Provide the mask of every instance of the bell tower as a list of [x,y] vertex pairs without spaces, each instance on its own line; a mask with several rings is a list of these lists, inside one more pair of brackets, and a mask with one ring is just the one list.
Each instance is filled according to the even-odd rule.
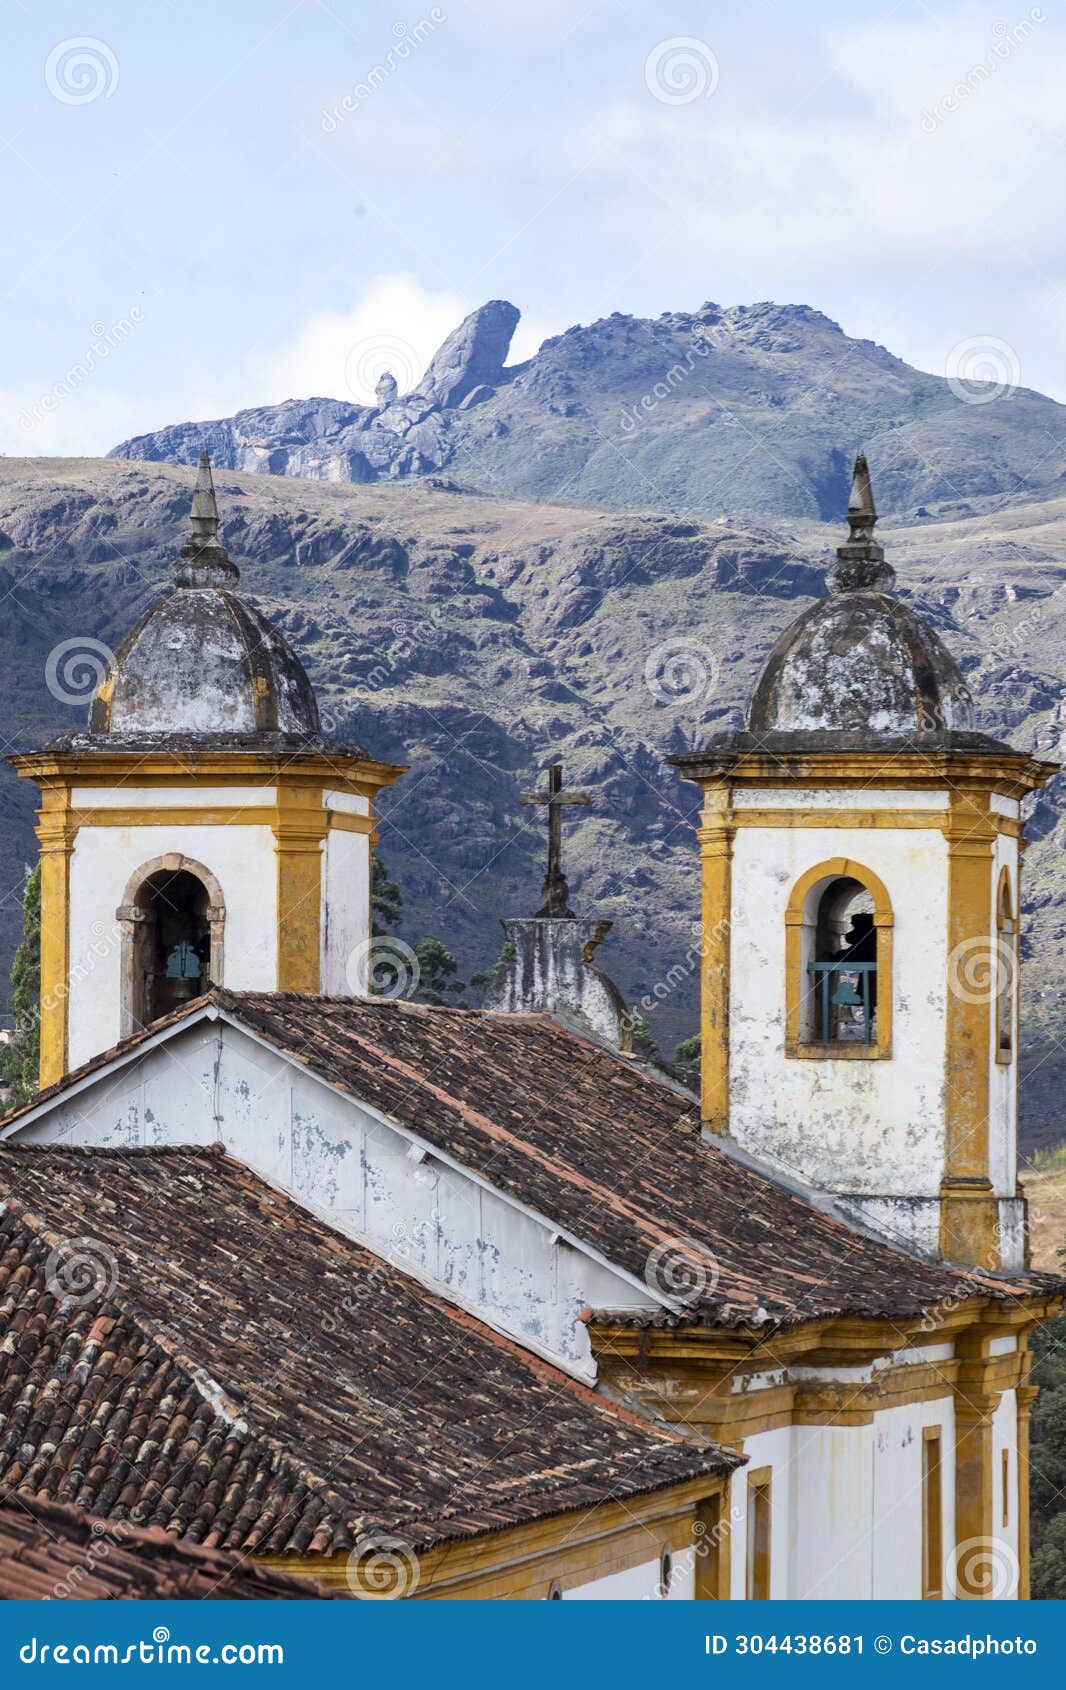
[[703,1127],[833,1196],[855,1217],[928,1256],[994,1269],[1021,1267],[1025,1254],[1025,1203],[1017,1187],[1018,950],[1021,802],[1056,770],[976,730],[972,700],[956,664],[933,629],[893,594],[895,575],[873,533],[877,518],[866,459],[856,460],[848,511],[849,535],[827,577],[827,595],[802,613],[775,645],[753,692],[743,732],[715,737],[699,752],[672,759],[703,790],[701,1016]]
[[375,796],[404,771],[322,736],[316,700],[303,666],[277,628],[235,592],[240,572],[222,544],[210,462],[204,452],[195,480],[190,536],[174,564],[172,589],[157,598],[118,647],[92,703],[86,730],[57,737],[40,751],[11,758],[16,771],[40,787],[41,915],[41,1087],[215,984],[239,990],[320,992],[349,996],[364,989],[370,934],[370,870]]

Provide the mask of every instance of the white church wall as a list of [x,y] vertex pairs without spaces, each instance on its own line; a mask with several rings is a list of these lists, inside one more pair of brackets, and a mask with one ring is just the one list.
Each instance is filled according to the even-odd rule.
[[121,941],[116,916],[132,877],[143,865],[174,851],[202,864],[219,880],[226,909],[224,983],[245,990],[274,990],[276,983],[276,860],[272,828],[258,825],[161,826],[82,827],[75,838],[70,867],[70,926],[69,1065],[73,1068],[116,1043],[121,1034]]
[[[879,1524],[876,1536],[871,1539],[872,1575],[871,1597],[880,1600],[922,1599],[923,1432],[927,1428],[941,1428],[942,1540],[947,1564],[955,1539],[955,1422],[953,1397],[949,1394],[931,1401],[889,1408],[876,1414],[873,1430],[873,1516]],[[952,1595],[945,1581],[944,1595]]]
[[793,1427],[792,1455],[788,1475],[790,1485],[789,1511],[792,1581],[788,1594],[795,1599],[868,1599],[871,1593],[872,1567],[873,1500],[870,1482],[873,1427],[820,1425]]
[[563,1591],[563,1600],[623,1600],[630,1601],[695,1600],[695,1561],[693,1555],[682,1552],[674,1555],[669,1589],[665,1596],[661,1593],[660,1561],[651,1560]]
[[73,809],[81,811],[97,808],[144,809],[174,809],[209,806],[227,806],[238,812],[242,807],[267,805],[276,803],[276,789],[272,786],[235,785],[231,786],[193,782],[166,786],[135,786],[127,783],[116,787],[92,786],[74,786],[70,792]]
[[743,1440],[743,1451],[747,1458],[747,1466],[734,1472],[731,1480],[730,1503],[731,1537],[730,1584],[732,1600],[744,1600],[746,1593],[749,1512],[748,1484],[750,1472],[769,1467],[772,1471],[770,1497],[770,1598],[781,1599],[791,1596],[792,1548],[792,1510],[791,1495],[794,1478],[792,1467],[794,1428],[784,1427],[751,1436]]
[[1016,1393],[1013,1389],[1003,1392],[993,1415],[993,1537],[998,1548],[989,1562],[991,1572],[996,1579],[995,1593],[1010,1597],[1016,1596],[1019,1565],[1019,1506],[1018,1487],[1017,1404]]
[[[370,929],[370,856],[369,835],[332,828],[325,839],[322,878],[322,904],[321,990],[330,995],[353,995],[357,975],[356,956],[368,941]],[[350,795],[326,793],[326,800],[346,798]],[[368,801],[352,797],[349,802],[366,805]]]
[[[938,1195],[943,1165],[943,1053],[945,1036],[947,845],[935,823],[930,829],[738,828],[734,845],[731,966],[730,1043],[731,1128],[738,1141],[751,1152],[822,1187],[871,1194]],[[795,881],[812,866],[836,857],[849,858],[873,871],[884,882],[893,906],[893,1052],[890,1060],[807,1060],[785,1056],[785,910]]]

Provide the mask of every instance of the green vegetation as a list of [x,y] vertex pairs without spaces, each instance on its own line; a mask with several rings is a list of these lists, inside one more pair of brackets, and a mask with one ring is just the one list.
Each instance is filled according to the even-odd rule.
[[[401,886],[392,876],[383,858],[376,853],[373,860],[371,887],[372,937],[383,942],[379,950],[380,965],[371,968],[371,978],[382,977],[391,981],[396,976],[395,959],[385,941],[394,939],[403,914],[404,900]],[[413,996],[414,1000],[436,1005],[444,1004],[450,999],[461,1004],[465,983],[458,978],[458,961],[444,942],[434,935],[424,935],[412,948],[418,965],[419,981]]]
[[376,937],[390,937],[401,922],[403,909],[403,895],[399,884],[392,878],[384,860],[377,853],[373,857],[371,884],[371,913],[372,935]]
[[675,1064],[681,1067],[690,1068],[698,1074],[700,1066],[701,1054],[701,1035],[696,1034],[678,1043],[675,1048],[674,1057]]
[[[1032,1597],[1053,1600],[1066,1600],[1066,1513],[1061,1505],[1066,1491],[1066,1313],[1036,1329],[1032,1339],[1033,1356],[1032,1382],[1040,1388],[1032,1410],[1030,1500]],[[1061,1257],[1066,1268],[1066,1248]]]
[[440,1006],[450,997],[459,1001],[466,984],[457,978],[458,964],[453,954],[438,937],[426,935],[415,944],[414,951],[420,970],[420,980],[415,996],[418,1001]]
[[40,1042],[39,1028],[40,1014],[40,866],[39,862],[27,875],[23,898],[22,939],[15,953],[11,974],[11,1005],[14,1021],[13,1036],[3,1052],[2,1065],[3,1082],[9,1089],[9,1101],[13,1105],[27,1101],[38,1090]]
[[1036,1172],[1049,1172],[1066,1168],[1066,1142],[1055,1146],[1041,1146],[1034,1150],[1025,1163],[1026,1168]]

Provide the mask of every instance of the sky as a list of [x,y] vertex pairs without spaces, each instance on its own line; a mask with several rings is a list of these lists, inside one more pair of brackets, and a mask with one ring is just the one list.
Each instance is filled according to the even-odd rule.
[[445,334],[485,299],[510,298],[523,312],[512,358],[528,357],[546,336],[617,311],[641,315],[763,300],[809,304],[927,371],[1005,378],[1066,400],[1065,14],[1052,4],[810,3],[752,0],[735,7],[611,0],[273,0],[179,1],[2,0],[4,52],[0,64],[4,358],[0,371],[0,453],[95,456],[135,432],[311,394],[366,401],[384,367],[409,387]]

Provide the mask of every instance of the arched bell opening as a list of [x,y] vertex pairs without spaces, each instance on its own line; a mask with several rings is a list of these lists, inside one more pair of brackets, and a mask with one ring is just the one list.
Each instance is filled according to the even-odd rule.
[[786,1049],[791,1056],[886,1056],[890,1054],[892,991],[891,960],[893,916],[887,892],[877,877],[860,865],[838,858],[809,871],[795,886],[786,911]]
[[872,894],[861,882],[847,875],[830,881],[821,894],[815,912],[814,956],[808,961],[808,1036],[811,1043],[830,1044],[859,1041],[873,1045],[876,1041],[877,989],[877,935]]
[[224,911],[219,884],[204,866],[174,853],[146,865],[132,878],[124,903],[117,912],[123,939],[122,976],[122,1032],[128,1035],[173,1012],[214,984],[222,984],[222,950]]

